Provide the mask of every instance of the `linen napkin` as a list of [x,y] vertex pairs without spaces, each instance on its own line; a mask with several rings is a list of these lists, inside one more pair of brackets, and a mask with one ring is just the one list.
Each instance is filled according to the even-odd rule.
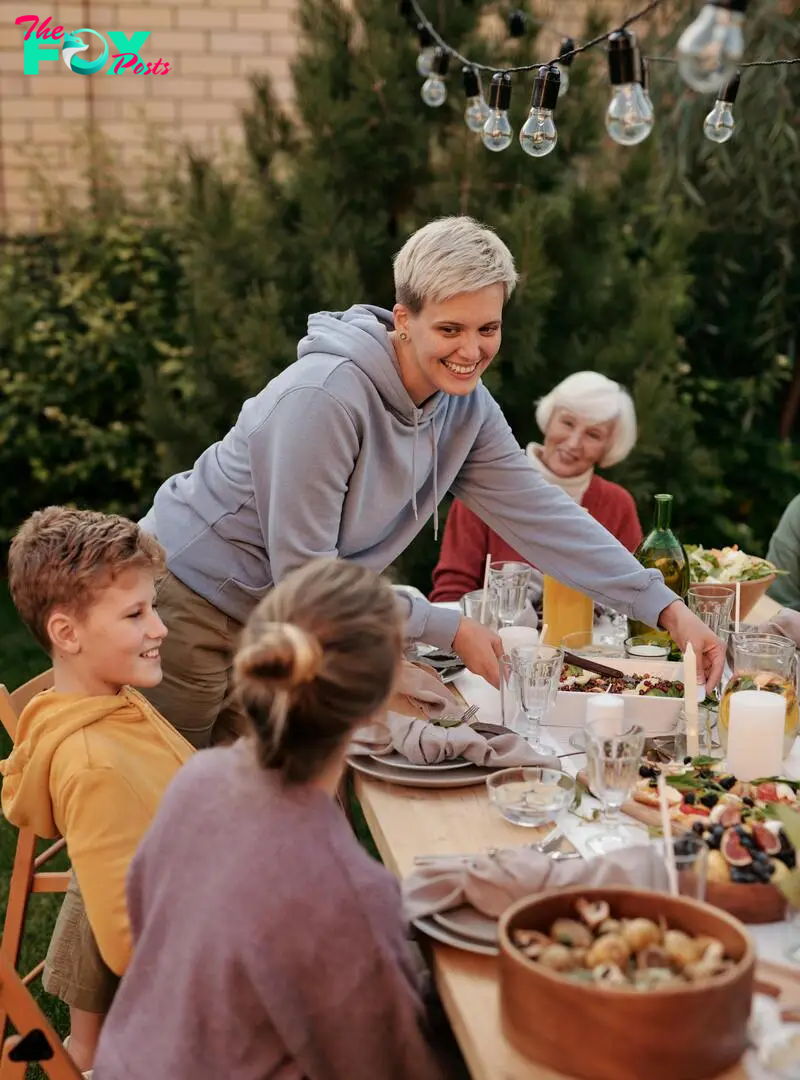
[[404,660],[396,686],[388,708],[393,712],[438,719],[445,715],[460,716],[464,711],[464,705],[441,681],[433,669]]
[[461,756],[477,765],[499,768],[522,766],[540,766],[560,768],[558,757],[543,756],[534,751],[524,739],[511,732],[495,735],[485,736],[474,730],[467,724],[446,728],[437,726],[425,720],[389,712],[384,722],[371,725],[356,732],[350,747],[351,754],[388,754],[396,750],[412,763],[435,765]]
[[512,848],[478,856],[469,864],[429,865],[421,868],[404,880],[402,887],[405,912],[410,920],[470,904],[485,915],[496,918],[513,902],[541,891],[580,885],[590,887],[626,885],[666,892],[668,883],[665,865],[656,848],[640,845],[586,860],[557,861],[531,848]]

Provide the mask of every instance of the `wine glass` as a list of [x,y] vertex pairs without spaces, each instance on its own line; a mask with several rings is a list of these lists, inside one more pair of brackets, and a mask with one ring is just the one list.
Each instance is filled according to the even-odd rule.
[[495,595],[497,602],[497,612],[501,628],[513,626],[525,608],[527,600],[527,591],[532,575],[532,568],[528,564],[510,561],[498,561],[490,563],[488,582],[488,587]]
[[585,733],[589,786],[592,793],[600,799],[603,805],[602,832],[587,840],[586,846],[593,854],[604,855],[628,846],[631,838],[620,825],[620,811],[636,783],[645,743],[645,730],[635,725],[621,732],[615,731],[606,718],[599,718],[586,724]]
[[540,727],[543,719],[555,703],[564,657],[563,648],[541,645],[511,649],[511,655],[517,675],[517,689],[524,719],[520,733],[534,750],[543,754],[552,754],[556,749],[541,738]]

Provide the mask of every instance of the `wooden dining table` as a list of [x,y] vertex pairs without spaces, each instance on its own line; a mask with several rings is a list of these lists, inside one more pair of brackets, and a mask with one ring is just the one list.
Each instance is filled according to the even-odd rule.
[[[402,787],[356,773],[355,792],[384,864],[401,879],[412,873],[416,855],[470,854],[492,847],[510,847],[520,845],[520,830],[491,810],[484,785],[446,790]],[[501,1020],[497,960],[493,957],[477,955],[442,944],[431,943],[432,968],[438,991],[473,1080],[574,1080],[535,1063],[512,1046],[504,1034]],[[781,1003],[800,1008],[800,965],[796,975],[788,965],[761,962],[760,977],[782,991]],[[779,605],[764,597],[748,617],[748,622],[759,622],[770,617]],[[720,1080],[749,1080],[741,1064],[723,1074]]]

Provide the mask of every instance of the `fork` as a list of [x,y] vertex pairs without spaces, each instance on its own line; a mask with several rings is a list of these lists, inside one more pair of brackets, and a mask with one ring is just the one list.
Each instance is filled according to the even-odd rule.
[[470,705],[460,717],[449,715],[442,716],[435,722],[441,726],[456,726],[467,723],[474,719],[479,711],[479,707],[475,705]]
[[[413,861],[415,866],[448,865],[469,865],[480,855],[485,855],[491,857],[495,856],[503,849],[492,847],[483,852],[477,854],[449,855],[425,855],[415,856]],[[557,849],[564,835],[560,833],[541,844],[536,842],[520,845],[521,848],[535,850],[543,854],[550,854],[555,861],[559,861],[581,857],[579,852],[559,852]]]

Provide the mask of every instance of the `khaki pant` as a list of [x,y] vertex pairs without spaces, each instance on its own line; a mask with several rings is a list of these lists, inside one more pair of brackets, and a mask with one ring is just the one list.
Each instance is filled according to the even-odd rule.
[[90,1013],[103,1014],[108,1013],[120,979],[110,970],[101,957],[94,935],[89,924],[79,887],[73,874],[58,916],[46,957],[42,981],[44,989],[70,1006]]
[[213,743],[230,742],[244,731],[244,717],[231,692],[232,658],[242,626],[187,587],[168,571],[159,583],[157,590],[158,612],[169,632],[161,647],[163,681],[156,687],[142,691],[160,713],[196,748],[201,749]]

